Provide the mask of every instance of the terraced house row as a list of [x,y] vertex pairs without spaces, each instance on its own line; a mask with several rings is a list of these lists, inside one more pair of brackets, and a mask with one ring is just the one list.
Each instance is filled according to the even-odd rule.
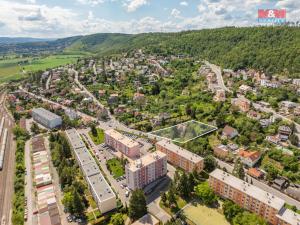
[[217,169],[210,173],[209,179],[209,183],[214,192],[223,198],[230,199],[241,207],[246,209],[262,217],[267,220],[270,224],[277,225],[300,225],[300,215],[284,207],[285,202],[284,200],[269,193],[234,176],[230,174],[219,169]]
[[90,190],[101,212],[104,213],[112,210],[116,208],[116,196],[112,189],[102,174],[96,162],[85,145],[77,131],[74,129],[66,130],[66,134],[69,142],[72,147],[75,156],[77,161],[88,184]]

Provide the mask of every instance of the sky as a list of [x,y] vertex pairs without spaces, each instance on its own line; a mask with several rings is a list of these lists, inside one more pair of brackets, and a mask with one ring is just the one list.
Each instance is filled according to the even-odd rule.
[[299,0],[0,0],[0,36],[21,37],[58,38],[79,35],[83,35],[95,33],[134,33],[157,32],[174,32],[178,31],[229,26],[254,26],[259,25],[257,18],[257,9],[287,9],[287,21],[300,21],[300,7]]

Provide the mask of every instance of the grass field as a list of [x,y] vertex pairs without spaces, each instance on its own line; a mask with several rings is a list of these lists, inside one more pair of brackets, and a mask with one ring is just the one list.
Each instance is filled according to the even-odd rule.
[[98,145],[104,142],[104,131],[102,129],[98,128],[97,129],[97,136],[93,136],[93,135],[91,131],[90,130],[89,135],[95,144]]
[[183,211],[184,215],[192,222],[196,225],[230,225],[230,223],[226,220],[224,215],[217,211],[217,209],[207,207],[207,206],[199,204],[195,204],[197,205],[190,205],[186,207]]
[[125,173],[120,161],[118,159],[114,158],[109,160],[108,159],[107,163],[109,170],[114,174],[112,175],[116,178],[123,176],[124,174]]
[[0,60],[0,83],[6,82],[12,80],[18,79],[22,77],[22,76],[26,76],[26,72],[25,74],[22,73],[23,69],[28,73],[29,72],[34,71],[43,70],[56,67],[70,63],[74,63],[81,55],[50,55],[52,56],[42,57],[36,57],[18,58],[4,59]]

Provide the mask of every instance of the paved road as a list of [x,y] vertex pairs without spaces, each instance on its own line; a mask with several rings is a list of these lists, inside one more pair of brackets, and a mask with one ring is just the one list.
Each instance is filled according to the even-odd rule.
[[224,83],[223,77],[222,76],[222,72],[220,67],[216,65],[212,64],[207,61],[205,61],[205,64],[210,67],[212,71],[216,74],[217,78],[217,80],[219,87],[228,92],[233,92],[227,88]]
[[31,140],[28,140],[25,144],[25,163],[26,169],[25,184],[25,196],[27,199],[28,218],[26,223],[25,224],[29,225],[33,225],[37,224],[37,215],[33,215],[33,211],[34,212],[36,208],[35,199],[35,194],[34,196],[35,191],[33,185],[32,175],[31,156],[30,151],[31,153]]
[[50,89],[49,88],[52,76],[52,74],[50,73],[47,79],[46,84],[46,90]]
[[[279,191],[264,183],[258,180],[247,175],[249,182],[252,178],[253,185],[254,185],[264,190],[265,191],[270,193],[280,198],[281,198],[287,203],[291,205],[295,205],[299,210],[300,208],[300,202]],[[216,158],[217,161],[220,167],[223,168],[225,167],[227,171],[231,173],[234,167]]]
[[[4,105],[5,99],[5,93],[0,93],[0,118],[5,117],[5,121],[4,128],[8,128],[7,145],[6,143],[4,162],[3,168],[0,172],[0,224],[3,225],[11,224],[12,206],[13,190],[14,192],[13,183],[14,179],[15,163],[15,151],[16,147],[12,130],[14,125],[14,122],[11,117]],[[1,142],[3,137],[1,137]]]

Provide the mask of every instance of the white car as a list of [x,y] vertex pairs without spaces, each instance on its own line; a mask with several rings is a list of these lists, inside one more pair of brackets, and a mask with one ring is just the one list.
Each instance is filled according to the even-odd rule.
[[126,191],[125,196],[128,197],[129,197],[130,192],[128,191]]

